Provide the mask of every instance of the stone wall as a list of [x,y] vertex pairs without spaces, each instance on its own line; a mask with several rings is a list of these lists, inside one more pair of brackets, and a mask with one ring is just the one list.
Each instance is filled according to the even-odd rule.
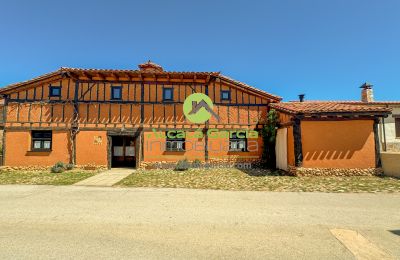
[[384,173],[384,174],[388,176],[399,177],[400,179],[400,152],[382,152],[381,155],[382,162]]
[[316,168],[290,167],[288,172],[290,175],[297,176],[366,176],[381,175],[383,174],[383,170],[379,168],[358,169],[356,168],[351,169],[341,168]]
[[[49,171],[51,167],[49,166],[1,166],[0,169],[0,171]],[[99,170],[97,171],[107,170],[107,166],[91,165],[78,165],[80,166],[76,166],[75,169],[90,170]]]
[[392,143],[387,143],[387,151],[394,152],[400,152],[400,142],[394,143],[394,142]]
[[[202,163],[201,161],[199,167],[206,168],[206,167],[213,168],[248,168],[246,169],[255,168],[262,168],[263,162],[259,159],[240,159],[234,158],[218,159],[210,159],[207,163],[203,161]],[[176,166],[177,162],[173,161],[167,161],[151,162],[141,161],[138,168],[145,169],[170,169]],[[194,161],[189,161],[190,165]]]

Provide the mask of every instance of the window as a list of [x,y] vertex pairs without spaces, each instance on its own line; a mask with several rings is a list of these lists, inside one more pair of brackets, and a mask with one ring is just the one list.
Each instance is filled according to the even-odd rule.
[[50,86],[49,92],[49,96],[52,97],[60,97],[61,95],[61,87],[59,86]]
[[221,100],[228,100],[229,102],[230,98],[230,91],[228,90],[222,90],[221,93]]
[[232,133],[230,138],[229,141],[229,150],[232,151],[239,151],[243,152],[247,151],[247,139],[244,137],[237,136],[237,133]]
[[163,101],[173,101],[173,88],[163,88]]
[[52,131],[32,131],[31,135],[32,137],[32,150],[51,150],[52,146]]
[[185,151],[185,138],[178,138],[171,133],[166,132],[166,151]]
[[120,86],[112,86],[111,93],[112,91],[111,95],[111,99],[116,100],[121,100],[122,98],[122,87]]
[[400,138],[400,117],[396,117],[395,120],[395,126],[396,138]]

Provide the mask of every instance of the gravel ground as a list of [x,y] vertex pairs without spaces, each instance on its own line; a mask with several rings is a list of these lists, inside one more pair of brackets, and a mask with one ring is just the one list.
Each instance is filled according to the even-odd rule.
[[187,171],[174,171],[169,169],[159,170],[139,170],[121,181],[116,185],[132,187],[182,188],[209,189],[236,190],[271,191],[310,192],[400,192],[400,179],[388,177],[365,176],[343,177],[325,177],[321,176],[305,177],[277,176],[280,173],[263,170],[254,169],[250,170],[228,169],[191,169]]

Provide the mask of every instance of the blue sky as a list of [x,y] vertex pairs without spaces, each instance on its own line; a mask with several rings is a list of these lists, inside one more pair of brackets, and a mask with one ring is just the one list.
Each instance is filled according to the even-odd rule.
[[375,98],[381,100],[400,100],[400,1],[394,0],[373,1],[369,0],[333,0],[219,1],[177,1],[173,0],[147,1],[39,1],[2,0],[0,4],[0,86],[28,79],[57,69],[62,66],[71,67],[136,69],[136,65],[149,59],[163,66],[165,70],[184,71],[220,71],[224,74],[290,100],[297,99],[297,94],[306,93],[306,98],[316,100],[347,100],[360,98],[360,86],[365,80],[375,85]]

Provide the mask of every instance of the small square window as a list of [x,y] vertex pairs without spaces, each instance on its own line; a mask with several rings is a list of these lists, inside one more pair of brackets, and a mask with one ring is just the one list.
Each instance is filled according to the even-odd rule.
[[50,86],[49,92],[49,96],[52,97],[60,97],[61,95],[61,87],[59,86]]
[[163,101],[173,101],[173,88],[163,88]]
[[168,136],[168,132],[166,132],[166,151],[173,152],[181,152],[185,151],[185,138],[177,138],[176,136],[172,138]]
[[228,90],[225,90],[221,91],[221,100],[230,100],[230,91]]
[[229,140],[229,149],[230,151],[239,152],[246,152],[247,150],[247,139],[245,138],[238,137],[236,133],[232,133],[232,135]]
[[111,99],[116,100],[121,100],[122,98],[122,87],[120,86],[113,86],[112,88]]

